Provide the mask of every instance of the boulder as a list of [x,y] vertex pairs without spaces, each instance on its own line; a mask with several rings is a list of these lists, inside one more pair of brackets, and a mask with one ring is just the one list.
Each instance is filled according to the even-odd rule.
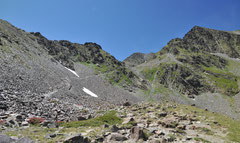
[[29,126],[29,123],[25,121],[21,123],[21,126]]
[[82,116],[79,116],[78,119],[78,121],[86,120],[86,118]]
[[116,132],[120,129],[115,125],[113,125],[110,130],[112,131],[110,132]]
[[15,140],[6,135],[0,135],[0,143],[11,143],[15,141]]
[[127,101],[128,102],[123,103],[123,106],[131,106],[131,103]]
[[65,139],[64,143],[90,143],[90,140],[88,138],[84,137],[80,134],[76,134],[76,135],[71,136],[66,139]]
[[57,128],[58,126],[55,121],[45,120],[41,123],[42,126],[50,128]]
[[123,141],[127,140],[127,136],[126,138],[125,136],[118,133],[113,133],[107,137],[107,141],[109,142],[116,141]]
[[146,137],[143,131],[140,127],[134,126],[136,127],[132,127],[130,131],[130,135],[131,139],[135,140],[136,141],[140,139],[145,139]]
[[47,139],[55,138],[57,135],[55,134],[48,134],[44,137]]
[[110,126],[107,124],[106,124],[102,127],[107,128]]
[[163,117],[166,117],[167,116],[167,112],[162,112],[158,114],[159,119],[160,118]]

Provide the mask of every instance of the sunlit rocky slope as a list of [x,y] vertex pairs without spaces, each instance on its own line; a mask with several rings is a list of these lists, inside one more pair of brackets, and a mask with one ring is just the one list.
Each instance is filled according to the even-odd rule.
[[214,30],[196,26],[195,25],[182,39],[178,38],[172,40],[161,50],[146,60],[144,57],[150,54],[133,54],[123,62],[130,67],[132,67],[131,70],[144,79],[148,81],[149,89],[145,94],[147,94],[152,98],[165,98],[172,99],[178,102],[191,104],[195,104],[202,108],[207,108],[213,111],[221,112],[230,116],[239,118],[239,95],[240,87],[239,89],[240,81],[240,35],[235,32],[231,32]]

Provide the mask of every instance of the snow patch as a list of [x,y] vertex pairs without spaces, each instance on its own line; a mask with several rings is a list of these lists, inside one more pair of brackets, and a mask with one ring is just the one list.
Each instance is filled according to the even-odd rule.
[[94,93],[92,92],[88,89],[84,87],[83,88],[82,90],[89,95],[93,97],[97,97],[95,98],[99,97]]
[[80,76],[74,71],[66,67],[63,67],[68,70],[78,77]]

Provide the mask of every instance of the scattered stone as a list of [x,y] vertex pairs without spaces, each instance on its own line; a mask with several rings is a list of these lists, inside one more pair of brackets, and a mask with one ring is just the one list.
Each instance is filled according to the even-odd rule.
[[134,118],[130,117],[129,117],[127,118],[126,118],[122,124],[126,124],[130,122],[134,122],[135,121]]
[[57,135],[55,134],[48,134],[44,137],[47,139],[55,138]]
[[78,121],[86,120],[86,118],[82,116],[79,116],[78,119]]
[[108,128],[109,126],[110,125],[106,124],[105,123],[104,128]]
[[120,129],[115,125],[113,125],[110,130],[112,132],[116,132]]
[[126,102],[122,105],[125,106],[131,106],[131,103],[130,102]]
[[186,130],[186,125],[180,124],[182,125],[178,125],[177,128],[178,129],[182,130]]
[[167,112],[162,112],[158,114],[158,117],[162,118],[160,117],[166,117],[167,116]]
[[21,126],[29,126],[29,123],[26,121],[25,121],[21,123]]

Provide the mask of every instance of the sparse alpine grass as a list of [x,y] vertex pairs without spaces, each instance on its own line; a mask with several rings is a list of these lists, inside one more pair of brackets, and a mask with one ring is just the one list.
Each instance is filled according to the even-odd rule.
[[113,110],[111,111],[109,111],[105,114],[101,116],[94,118],[82,121],[75,121],[63,123],[60,123],[60,126],[65,127],[69,127],[67,128],[74,127],[81,127],[81,126],[85,127],[89,126],[87,127],[95,127],[100,126],[106,124],[112,125],[115,124],[120,124],[122,121],[122,119],[116,116],[117,111]]

